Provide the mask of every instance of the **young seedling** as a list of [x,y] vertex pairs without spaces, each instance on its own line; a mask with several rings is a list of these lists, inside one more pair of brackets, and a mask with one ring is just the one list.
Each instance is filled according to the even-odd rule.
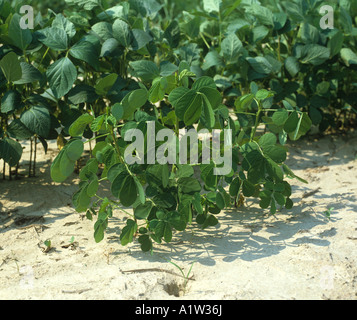
[[324,212],[325,215],[328,219],[329,220],[331,219],[331,215],[333,210],[334,210],[334,207],[331,207],[326,210]]

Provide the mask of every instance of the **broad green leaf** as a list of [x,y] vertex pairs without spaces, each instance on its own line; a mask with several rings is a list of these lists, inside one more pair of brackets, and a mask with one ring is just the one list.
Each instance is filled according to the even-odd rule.
[[213,110],[210,102],[206,95],[202,95],[203,100],[202,101],[203,103],[201,119],[204,121],[206,127],[209,129],[213,128],[215,124],[215,118]]
[[69,134],[73,137],[82,137],[83,134],[87,126],[88,125],[93,121],[94,117],[87,113],[86,113],[82,115],[70,126],[69,130]]
[[297,126],[294,132],[289,133],[289,138],[293,140],[297,140],[302,136],[306,134],[310,129],[312,124],[311,120],[307,113],[302,113],[300,116]]
[[175,20],[173,20],[168,26],[165,31],[163,35],[163,36],[168,42],[171,48],[177,48],[180,42],[180,30],[179,23]]
[[37,31],[37,36],[38,40],[48,47],[56,51],[64,51],[68,49],[69,42],[68,41],[68,36],[65,30],[60,28],[54,27],[50,27]]
[[300,65],[298,60],[294,57],[291,57],[291,56],[287,58],[284,63],[286,69],[292,77],[294,77],[299,73],[300,69]]
[[63,148],[52,163],[51,166],[50,174],[51,172],[51,179],[55,182],[60,183],[64,182],[67,178],[67,176],[63,175],[61,171],[61,160],[64,155],[64,151]]
[[30,30],[28,29],[22,29],[20,25],[21,16],[17,13],[15,13],[12,18],[9,25],[8,34],[13,44],[18,48],[23,51],[26,50],[31,43],[32,41],[32,34]]
[[341,55],[341,57],[344,62],[348,67],[351,65],[357,65],[357,54],[354,52],[349,48],[343,48],[340,53]]
[[133,241],[133,237],[137,230],[137,223],[131,219],[128,219],[126,223],[126,225],[123,229],[120,235],[120,241],[123,246],[124,246],[132,242]]
[[273,71],[273,67],[272,66],[266,58],[258,56],[258,57],[253,58],[251,57],[247,57],[246,59],[254,70],[259,73],[264,74],[269,74]]
[[143,204],[141,204],[137,206],[134,210],[134,214],[136,219],[147,219],[153,206],[153,204],[151,201],[147,201]]
[[129,175],[128,175],[123,182],[122,188],[120,190],[119,194],[119,198],[123,206],[128,207],[130,206],[136,201],[138,192],[136,183],[133,176]]
[[22,114],[20,119],[23,124],[32,132],[44,138],[46,138],[49,134],[51,126],[51,119],[50,114],[47,108],[40,106],[33,106]]
[[129,63],[131,67],[133,70],[133,75],[138,77],[142,79],[145,82],[149,82],[151,81],[160,75],[160,71],[156,64],[154,62],[146,60],[140,60],[138,61],[134,61]]
[[69,51],[72,57],[86,62],[95,69],[97,70],[99,66],[99,42],[97,43],[90,41],[90,37],[85,37],[74,45]]
[[95,8],[100,6],[100,0],[65,0],[67,4],[71,5],[75,5],[78,6],[83,9],[89,11],[93,10]]
[[1,100],[1,109],[0,107],[1,113],[7,114],[14,113],[17,109],[21,109],[23,107],[21,94],[16,90],[10,90],[6,92]]
[[204,63],[202,64],[202,68],[203,70],[207,70],[213,66],[220,67],[224,66],[224,62],[222,56],[220,56],[218,52],[214,50],[209,52],[208,52],[204,59]]
[[319,31],[317,28],[310,24],[305,22],[303,22],[299,29],[298,38],[300,38],[303,43],[308,44],[314,44],[318,43],[320,35],[319,36]]
[[52,27],[54,27],[62,29],[65,31],[70,39],[74,37],[76,33],[76,29],[74,24],[60,13],[59,15],[58,13],[52,23]]
[[184,118],[186,111],[189,107],[194,101],[197,95],[195,91],[186,89],[186,88],[181,87],[176,89],[171,92],[169,96],[169,100],[171,103],[175,108],[175,113],[177,117],[181,120],[184,120]]
[[124,21],[120,19],[116,19],[113,25],[113,35],[116,40],[123,46],[127,48],[130,46],[133,40],[133,34],[129,25]]
[[16,141],[6,137],[5,139],[0,140],[0,159],[3,159],[10,167],[14,166],[18,164],[21,158],[23,151],[21,144]]
[[136,110],[140,108],[147,102],[148,96],[148,92],[147,90],[143,88],[144,89],[138,89],[134,90],[127,94],[121,102],[121,104],[123,107],[124,112],[123,117],[123,119],[127,119],[131,117]]
[[219,209],[221,209],[221,210],[225,208],[226,205],[225,202],[224,198],[222,194],[223,193],[217,192],[216,197],[216,203]]
[[197,179],[190,177],[186,177],[178,179],[178,182],[179,190],[183,193],[189,194],[202,191],[201,190],[201,185]]
[[152,41],[152,37],[146,32],[144,30],[138,29],[133,29],[132,32],[132,37],[131,48],[134,50],[139,50],[144,47],[151,41]]
[[118,122],[119,121],[123,119],[124,112],[124,109],[122,104],[117,103],[113,105],[111,109],[111,112]]
[[74,162],[80,159],[81,156],[84,150],[84,143],[80,140],[77,139],[70,142],[65,146],[64,151],[65,155],[67,156],[70,161]]
[[69,91],[68,96],[68,100],[71,104],[76,105],[83,103],[91,103],[95,102],[98,98],[98,96],[96,93],[94,88],[88,85],[83,84],[79,84],[74,87]]
[[19,84],[25,84],[32,83],[38,81],[42,81],[43,77],[40,71],[32,65],[24,62],[20,62],[22,73],[21,79],[14,81],[14,84],[18,85]]
[[146,199],[145,192],[142,185],[136,176],[135,178],[134,176],[134,180],[136,184],[137,190],[139,197],[140,203],[143,204],[145,203]]
[[223,55],[223,56],[228,63],[235,63],[237,60],[243,47],[242,43],[239,39],[235,34],[229,34],[222,42],[221,47],[221,51]]
[[113,73],[104,77],[99,79],[99,80],[95,86],[95,91],[98,95],[103,96],[104,96],[108,93],[115,83],[117,81],[118,75],[114,73]]
[[222,0],[203,0],[203,7],[204,11],[209,12],[207,13],[216,12],[220,12],[220,7],[222,3]]
[[104,238],[104,233],[108,225],[108,219],[99,219],[98,217],[98,219],[94,225],[94,238],[96,243],[97,243],[101,242]]
[[68,57],[63,57],[52,64],[48,68],[46,72],[50,87],[55,97],[59,99],[69,92],[77,78],[77,69]]
[[197,94],[195,94],[195,97],[190,105],[188,105],[186,111],[185,111],[183,120],[187,126],[191,125],[197,121],[200,118],[202,110],[203,100],[201,95]]
[[344,35],[341,30],[336,30],[332,36],[331,37],[328,43],[328,48],[330,49],[331,53],[331,57],[333,57],[338,54],[339,54],[343,46],[344,40]]
[[20,140],[26,140],[30,138],[34,134],[19,120],[21,119],[14,119],[10,124],[7,129],[7,131],[10,135],[12,138]]
[[253,4],[252,5],[246,8],[246,12],[251,14],[255,16],[259,21],[261,23],[264,25],[270,26],[273,27],[274,25],[274,19],[272,11],[263,5]]
[[296,129],[299,121],[299,117],[297,112],[295,111],[292,113],[291,113],[287,120],[286,120],[284,125],[284,129],[287,133],[294,132]]
[[141,249],[143,252],[147,252],[151,250],[153,245],[152,246],[152,241],[148,235],[141,235],[140,237],[139,235],[138,241],[141,245]]
[[13,82],[21,79],[22,75],[22,71],[20,61],[19,63],[18,57],[14,52],[10,52],[0,60],[0,67],[8,82]]
[[327,61],[330,57],[330,49],[316,44],[308,44],[303,47],[302,52],[302,58],[301,62],[305,64],[311,64],[315,66],[321,65],[322,64]]

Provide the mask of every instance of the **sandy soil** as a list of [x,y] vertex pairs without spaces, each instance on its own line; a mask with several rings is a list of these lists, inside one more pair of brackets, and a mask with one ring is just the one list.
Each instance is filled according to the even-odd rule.
[[[357,166],[357,134],[347,137],[336,137],[328,136],[318,141],[311,138],[290,145],[289,165],[297,174],[309,181],[309,186],[293,180],[295,206],[291,212],[283,211],[273,216],[260,209],[256,202],[248,200],[243,208],[227,210],[219,215],[220,224],[215,228],[203,230],[192,228],[176,235],[172,244],[156,246],[153,255],[142,253],[137,243],[122,248],[119,242],[119,231],[125,224],[125,217],[117,212],[111,220],[104,240],[97,245],[93,239],[94,223],[75,212],[71,205],[71,196],[77,188],[78,179],[75,174],[64,184],[53,183],[49,176],[49,166],[56,153],[55,144],[51,145],[47,155],[39,154],[40,160],[37,167],[41,168],[37,178],[28,178],[15,181],[0,181],[0,299],[147,299],[151,300],[172,299],[269,299],[357,299]],[[26,147],[21,170],[27,170],[28,152]],[[170,261],[180,267],[189,278],[186,284],[179,270]],[[49,238],[52,249],[46,253],[44,242]],[[323,213],[333,207],[330,221]]]

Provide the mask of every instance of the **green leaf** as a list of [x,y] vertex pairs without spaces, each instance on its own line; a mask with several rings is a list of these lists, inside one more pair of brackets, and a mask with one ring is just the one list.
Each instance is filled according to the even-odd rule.
[[95,86],[95,91],[98,95],[103,96],[107,95],[107,94],[113,86],[117,80],[118,76],[117,74],[113,73],[101,78],[100,78]]
[[84,143],[80,140],[76,139],[68,143],[63,150],[64,150],[64,152],[70,161],[74,162],[80,159],[81,156],[84,150]]
[[247,57],[246,59],[254,70],[259,73],[264,74],[269,74],[272,72],[273,68],[272,66],[266,58],[258,56],[258,57],[253,58],[251,57]]
[[153,80],[157,77],[160,76],[160,71],[156,64],[154,62],[146,60],[140,60],[138,61],[134,61],[129,63],[131,67],[133,70],[133,75],[138,77],[142,79],[145,82],[149,82]]
[[116,19],[113,25],[113,35],[116,40],[123,46],[127,48],[130,46],[133,40],[133,34],[129,25],[124,21],[120,19]]
[[10,52],[1,59],[0,63],[0,67],[8,82],[13,82],[21,79],[22,75],[22,70],[21,65],[18,59],[18,57],[14,52]]
[[221,47],[221,51],[223,55],[223,56],[228,63],[235,63],[237,60],[243,47],[242,43],[239,39],[235,34],[229,34],[222,42]]
[[135,218],[140,220],[145,219],[148,217],[153,206],[153,204],[151,201],[147,201],[143,204],[139,204],[134,210],[134,214]]
[[13,44],[18,48],[23,51],[27,49],[27,47],[31,44],[32,40],[32,34],[30,30],[28,29],[22,29],[20,25],[20,21],[22,17],[17,13],[15,13],[12,18],[9,25],[8,34]]
[[94,69],[98,70],[99,66],[99,43],[93,42],[93,39],[88,38],[90,37],[85,37],[74,45],[69,51],[72,57],[84,61],[94,68]]
[[203,0],[203,7],[204,11],[209,12],[207,13],[216,12],[220,12],[220,7],[222,3],[222,1],[220,0]]
[[331,53],[331,57],[333,57],[340,53],[341,50],[343,46],[344,40],[344,35],[342,31],[338,30],[337,29],[331,37],[328,43],[328,48],[330,49]]
[[320,37],[319,35],[319,31],[317,28],[310,24],[305,22],[303,22],[300,27],[298,35],[298,39],[299,37],[303,43],[308,44],[314,44],[318,43]]
[[194,124],[200,118],[202,110],[203,99],[201,95],[195,93],[195,97],[190,105],[186,106],[187,108],[185,111],[183,119],[186,125],[188,126]]
[[98,96],[95,92],[94,88],[88,85],[83,84],[79,84],[74,87],[69,91],[68,96],[68,100],[71,104],[76,105],[83,103],[91,103],[95,102],[98,98]]
[[299,117],[297,112],[295,111],[292,113],[291,113],[287,120],[286,120],[284,125],[284,129],[287,133],[294,132],[296,129],[299,121]]
[[124,179],[124,181],[119,193],[119,198],[124,207],[128,207],[130,206],[136,201],[138,192],[136,183],[133,176],[129,175]]
[[152,37],[146,32],[144,30],[138,29],[133,29],[132,32],[132,38],[131,49],[135,50],[139,50],[144,47],[151,41],[152,41]]
[[213,110],[210,102],[206,95],[202,95],[203,99],[203,104],[201,121],[203,118],[203,122],[204,122],[206,127],[209,129],[213,128],[215,124],[215,118]]
[[246,8],[246,12],[251,14],[255,16],[262,24],[273,27],[274,25],[274,19],[272,11],[263,5],[254,4]]
[[294,57],[288,57],[284,62],[286,70],[287,70],[292,77],[294,77],[299,73],[300,69],[300,65],[298,60]]
[[284,126],[284,125],[286,121],[289,117],[289,113],[285,109],[281,109],[275,112],[274,113],[272,117],[273,123],[278,126]]
[[37,31],[37,36],[38,40],[48,47],[56,51],[64,51],[68,49],[68,36],[65,30],[60,28],[54,27],[50,27]]
[[310,118],[307,113],[302,113],[300,117],[296,128],[294,132],[289,134],[289,138],[294,141],[299,139],[300,137],[304,135],[310,130],[312,123],[311,119]]
[[168,26],[165,31],[163,35],[163,36],[168,42],[171,48],[177,48],[180,42],[180,32],[179,23],[175,20],[173,20]]
[[327,61],[330,57],[330,49],[316,44],[307,44],[309,45],[305,45],[302,49],[302,55],[303,59],[300,61],[304,64],[311,64],[317,66],[322,64]]
[[217,192],[216,197],[216,203],[219,209],[221,209],[221,210],[225,208],[226,205],[225,202],[223,195],[219,192]]
[[0,159],[3,159],[10,167],[14,166],[18,164],[21,158],[23,151],[21,144],[16,141],[6,137],[2,140],[0,140]]
[[256,99],[260,100],[264,100],[268,98],[270,96],[270,92],[268,90],[262,89],[258,91],[255,95]]
[[20,119],[23,124],[32,132],[44,138],[46,138],[49,134],[51,126],[51,119],[49,111],[45,107],[37,106],[33,106],[22,114]]
[[343,48],[341,51],[341,57],[344,62],[348,67],[351,65],[357,65],[357,54],[353,52],[350,48]]
[[100,6],[100,0],[65,0],[67,4],[71,5],[75,5],[78,6],[83,9],[89,11],[93,10],[95,8]]
[[76,29],[74,24],[60,13],[59,15],[58,13],[52,23],[52,27],[56,27],[64,30],[67,34],[70,39],[74,37],[76,33]]
[[189,194],[202,191],[201,190],[201,185],[197,179],[189,177],[186,177],[178,179],[178,183],[179,189],[182,193]]
[[137,89],[132,91],[127,94],[121,102],[124,111],[123,118],[123,119],[127,119],[131,117],[136,110],[140,108],[147,102],[148,96],[148,91],[144,88],[140,89]]
[[30,138],[34,134],[19,120],[21,119],[14,119],[10,124],[7,129],[7,131],[12,138],[20,140],[26,140]]
[[139,235],[138,241],[141,245],[141,249],[143,252],[147,252],[151,250],[153,246],[150,237],[147,235],[141,235],[140,237]]
[[131,219],[128,219],[126,223],[126,225],[123,229],[120,235],[120,241],[123,246],[124,246],[132,242],[133,241],[133,237],[137,230],[137,223]]
[[21,79],[14,81],[14,84],[25,84],[32,83],[38,81],[42,81],[43,77],[40,71],[33,66],[33,65],[23,62],[20,63],[21,67],[22,73]]
[[207,70],[213,66],[220,67],[224,66],[224,62],[222,56],[220,56],[218,52],[214,50],[209,52],[208,52],[204,59],[204,63],[202,64],[202,68],[203,70]]
[[94,238],[96,243],[97,243],[101,242],[104,238],[104,233],[108,225],[108,219],[98,219],[94,225]]
[[73,122],[69,129],[69,134],[73,137],[82,137],[83,134],[88,124],[89,125],[94,119],[94,117],[87,113],[81,115],[77,120]]
[[48,68],[46,73],[48,78],[50,87],[55,97],[59,99],[69,92],[77,78],[77,69],[68,57],[63,57],[52,64]]
[[113,105],[111,109],[111,112],[116,119],[118,121],[122,120],[124,115],[124,110],[123,105],[117,103]]
[[6,92],[1,100],[1,107],[0,109],[2,113],[8,113],[8,114],[12,113],[18,109],[20,109],[23,107],[21,94],[16,90],[10,90]]

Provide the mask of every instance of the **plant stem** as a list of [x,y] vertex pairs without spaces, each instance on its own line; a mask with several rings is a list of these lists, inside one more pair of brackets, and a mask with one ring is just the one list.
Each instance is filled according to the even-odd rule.
[[256,115],[255,125],[254,126],[253,131],[251,133],[250,142],[252,142],[255,136],[257,128],[259,124],[260,114],[261,116],[262,108],[261,103],[258,101],[256,101],[258,105],[258,111]]

